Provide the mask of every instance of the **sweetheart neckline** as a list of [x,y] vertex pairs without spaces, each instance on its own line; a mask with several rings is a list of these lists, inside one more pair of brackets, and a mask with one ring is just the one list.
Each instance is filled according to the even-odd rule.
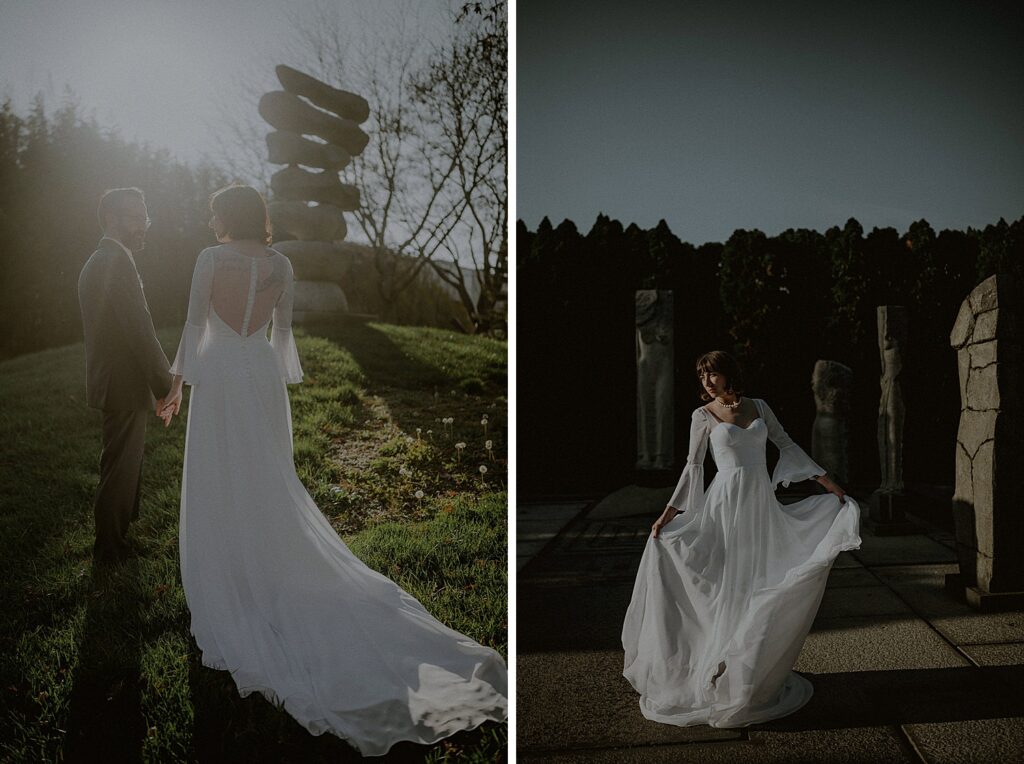
[[763,420],[763,417],[759,416],[752,420],[748,425],[744,427],[739,425],[735,423],[719,420],[716,425],[712,428],[712,431],[722,425],[730,425],[744,431],[748,430],[757,422]]

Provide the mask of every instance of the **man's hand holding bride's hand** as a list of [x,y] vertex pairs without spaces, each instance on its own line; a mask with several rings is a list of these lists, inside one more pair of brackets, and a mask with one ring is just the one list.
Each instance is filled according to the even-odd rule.
[[672,520],[680,511],[671,506],[667,506],[663,512],[652,526],[653,536],[657,538],[662,527]]
[[180,388],[171,390],[167,397],[161,400],[158,404],[158,416],[164,421],[165,427],[169,426],[171,420],[179,411],[182,398],[182,393]]

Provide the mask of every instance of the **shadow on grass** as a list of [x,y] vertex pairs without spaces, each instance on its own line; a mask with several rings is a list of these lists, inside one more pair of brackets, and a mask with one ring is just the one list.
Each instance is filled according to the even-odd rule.
[[139,560],[132,559],[116,567],[94,567],[87,598],[85,617],[80,631],[79,656],[74,673],[68,716],[68,733],[64,747],[64,761],[141,761],[143,741],[147,731],[142,712],[141,689],[141,652],[143,641],[138,638],[142,625],[141,606],[130,585],[139,578]]
[[[381,397],[388,405],[397,426],[409,433],[419,426],[425,430],[435,426],[429,405],[423,405],[424,397],[443,406],[453,406],[449,401],[452,390],[489,399],[505,394],[507,387],[506,367],[463,368],[452,358],[444,358],[443,363],[452,363],[451,368],[443,368],[407,352],[386,333],[374,324],[353,320],[312,323],[305,327],[308,333],[329,340],[350,353],[366,379],[368,391]],[[428,334],[422,341],[429,344],[431,340]],[[473,403],[474,410],[479,409],[479,404]]]

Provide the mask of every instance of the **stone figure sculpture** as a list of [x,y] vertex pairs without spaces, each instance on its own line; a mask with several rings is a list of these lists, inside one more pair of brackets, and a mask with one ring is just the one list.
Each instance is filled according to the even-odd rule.
[[849,480],[849,447],[848,420],[850,408],[850,396],[853,374],[850,368],[836,361],[817,360],[812,375],[812,388],[816,405],[816,416],[812,431],[811,447],[813,460],[825,468],[837,483],[845,486]]
[[674,464],[674,390],[673,295],[671,291],[650,289],[636,291],[637,403],[637,468],[649,470],[673,469]]
[[881,394],[879,403],[877,437],[879,453],[881,479],[879,490],[886,492],[898,492],[903,490],[902,450],[905,413],[900,377],[907,338],[907,321],[905,308],[901,306],[877,306],[878,337],[882,372],[880,380]]
[[1024,472],[1024,405],[1020,402],[1024,389],[1024,285],[1008,274],[993,275],[977,286],[963,302],[949,339],[956,351],[959,370],[961,409],[956,449],[956,474],[953,506],[960,575],[947,578],[947,583],[966,593],[968,603],[981,610],[1024,609],[1024,516],[1021,511],[1019,481]]
[[903,479],[903,441],[905,410],[900,376],[902,371],[907,342],[908,326],[906,309],[902,306],[877,306],[878,341],[882,373],[880,379],[880,394],[877,429],[877,440],[881,481],[879,487],[871,496],[869,518],[875,535],[895,535],[917,532],[919,528],[907,519],[905,512],[906,502]]

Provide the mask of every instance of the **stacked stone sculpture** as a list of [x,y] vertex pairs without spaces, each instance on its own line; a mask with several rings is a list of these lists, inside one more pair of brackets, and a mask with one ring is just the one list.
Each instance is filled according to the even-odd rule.
[[838,484],[845,487],[849,479],[849,446],[848,422],[850,407],[853,372],[850,368],[836,361],[818,360],[815,365],[812,376],[812,389],[816,404],[816,415],[812,431],[811,446],[813,460],[823,466]]
[[674,390],[673,295],[672,291],[647,289],[636,291],[637,399],[637,468],[643,470],[671,470],[674,465]]
[[1007,274],[991,276],[977,286],[962,304],[950,336],[950,344],[956,349],[959,372],[961,410],[956,449],[956,479],[953,506],[960,575],[947,577],[947,584],[965,594],[969,605],[984,611],[1024,609],[1024,520],[1020,484],[1024,466],[1024,285]]
[[348,312],[348,301],[341,287],[355,259],[363,256],[359,249],[344,245],[347,230],[344,212],[357,209],[360,201],[358,188],[341,182],[338,173],[365,149],[370,137],[358,126],[369,117],[369,105],[363,97],[336,88],[288,66],[280,65],[274,69],[284,90],[265,93],[259,101],[258,112],[275,130],[266,137],[270,162],[287,165],[271,177],[271,186],[275,199],[268,207],[275,231],[288,231],[296,240],[275,242],[274,247],[291,259],[296,276],[294,321]]

